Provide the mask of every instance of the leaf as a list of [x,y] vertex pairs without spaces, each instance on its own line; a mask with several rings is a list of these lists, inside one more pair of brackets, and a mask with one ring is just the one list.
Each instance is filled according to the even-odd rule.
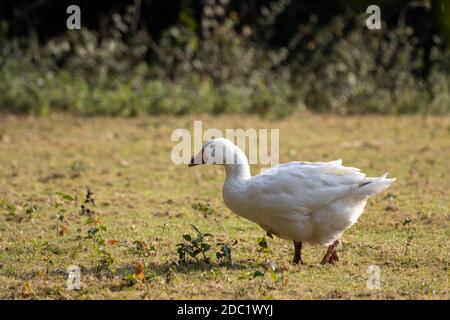
[[186,234],[182,236],[184,237],[183,238],[187,241],[191,241],[192,239],[190,235]]
[[135,245],[136,250],[142,250],[147,248],[148,247],[147,243],[146,243],[142,241],[136,240],[132,243]]
[[203,235],[195,225],[191,224],[191,227],[195,230],[198,235]]
[[230,264],[232,263],[231,248],[231,247],[224,243],[219,243],[216,245],[221,246],[221,250],[220,252],[216,252],[216,256],[217,260],[222,260],[220,259],[224,258],[226,262]]
[[72,201],[75,199],[69,195],[63,195],[63,199],[67,200],[68,201]]
[[56,194],[60,196],[65,200],[69,201],[73,201],[74,199],[73,197],[67,194],[61,193],[63,192],[56,192]]
[[405,226],[411,223],[412,222],[411,218],[407,217],[406,217],[403,222],[403,226]]
[[207,205],[200,203],[196,203],[192,205],[192,208],[196,210],[201,211],[208,215],[210,215],[214,213],[215,211],[216,210],[212,209],[210,204],[205,204]]
[[127,283],[130,286],[134,286],[132,285],[136,284],[136,279],[134,274],[127,273],[124,277],[124,279]]
[[90,237],[94,237],[95,235],[100,229],[96,227],[91,227],[88,231],[88,236]]
[[143,263],[140,261],[139,260],[136,264],[135,268],[135,272],[134,274],[136,278],[137,279],[141,280],[141,281],[145,279],[145,275],[144,271],[145,267]]
[[108,245],[114,245],[118,243],[119,241],[115,239],[111,239],[107,241]]
[[35,206],[29,206],[31,207],[27,208],[26,213],[26,215],[30,216],[35,212],[37,212],[38,208]]
[[85,223],[85,225],[88,225],[93,223],[94,222],[93,218],[89,216],[86,220]]
[[269,248],[268,247],[267,241],[265,237],[262,237],[258,239],[258,244],[261,248],[265,249]]
[[201,245],[201,249],[205,252],[210,250],[211,246],[211,245],[206,243],[202,243]]
[[63,225],[62,227],[61,225],[61,228],[58,233],[61,237],[62,236],[66,233],[68,232],[68,228],[67,227]]
[[259,277],[263,277],[264,275],[265,274],[260,271],[255,271],[252,276],[254,278]]
[[268,271],[272,279],[272,280],[276,282],[280,280],[280,276],[273,270],[272,269],[268,269]]
[[71,168],[75,173],[79,174],[85,171],[85,166],[83,162],[78,160],[77,160],[73,162]]

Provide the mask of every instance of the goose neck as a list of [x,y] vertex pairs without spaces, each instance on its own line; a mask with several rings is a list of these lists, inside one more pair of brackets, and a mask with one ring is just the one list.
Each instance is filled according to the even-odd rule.
[[[250,169],[247,158],[244,152],[236,146],[232,145],[230,149],[228,149],[226,154],[231,156],[231,158],[225,158],[231,161],[225,161],[224,167],[226,168],[227,180],[231,179],[234,180],[236,179],[239,180],[243,179],[244,180],[249,179],[251,176]],[[232,154],[228,154],[229,151]]]
[[227,180],[230,179],[241,179],[245,180],[250,178],[251,176],[250,169],[248,163],[245,163],[241,164],[226,164],[225,167],[227,176]]

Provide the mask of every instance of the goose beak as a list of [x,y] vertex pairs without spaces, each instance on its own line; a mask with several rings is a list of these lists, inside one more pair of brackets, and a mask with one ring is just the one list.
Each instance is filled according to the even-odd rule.
[[194,155],[191,159],[190,164],[189,162],[189,167],[192,167],[201,164],[205,164],[205,162],[203,158],[203,148],[202,151],[194,157]]
[[188,166],[191,167],[198,165],[198,163],[195,163],[195,159],[196,158],[192,157],[190,162]]

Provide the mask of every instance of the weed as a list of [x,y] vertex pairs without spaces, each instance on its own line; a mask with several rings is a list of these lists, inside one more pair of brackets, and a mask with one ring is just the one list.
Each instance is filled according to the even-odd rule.
[[404,254],[406,257],[409,253],[409,250],[412,243],[413,237],[414,228],[412,224],[412,220],[408,217],[406,217],[403,222],[402,224],[406,229],[407,238],[405,243],[405,247]]
[[45,265],[45,274],[48,275],[50,268],[53,264],[52,255],[58,255],[62,253],[60,247],[54,244],[52,244],[47,241],[46,241],[42,244],[41,249],[41,253],[44,257]]
[[217,247],[218,245],[220,247],[220,251],[216,252],[216,257],[219,263],[225,264],[229,266],[233,265],[232,256],[232,247],[236,245],[239,242],[236,240],[230,245],[226,243],[222,242],[217,243]]
[[96,252],[98,256],[98,267],[100,270],[107,269],[113,264],[114,260],[113,256],[107,251],[106,242],[104,234],[107,230],[107,227],[101,221],[98,215],[98,213],[88,206],[95,206],[95,201],[93,197],[93,193],[89,188],[87,190],[84,202],[80,207],[80,215],[86,215],[87,217],[85,223],[89,228],[87,231],[87,238],[92,239],[93,244]]
[[270,251],[269,247],[268,238],[273,239],[273,235],[268,231],[264,236],[258,238],[257,240],[258,248],[258,252],[264,255],[266,259],[265,266],[264,270],[257,270],[251,274],[251,278],[253,279],[262,277],[264,279],[267,273],[274,282],[279,282],[283,281],[284,277],[283,275],[276,272],[276,263],[272,260],[269,259]]
[[258,252],[266,257],[268,257],[270,253],[269,246],[267,238],[269,238],[273,239],[273,237],[271,233],[267,232],[266,235],[263,236],[258,238],[257,240],[258,248]]
[[146,266],[145,261],[143,260],[138,260],[133,263],[133,272],[127,271],[124,276],[123,279],[124,280],[126,285],[129,286],[133,286],[139,282],[149,282],[153,281],[156,277],[156,274],[150,270],[149,266]]
[[71,166],[72,174],[72,178],[76,178],[80,177],[85,170],[85,164],[81,161],[77,160],[73,162]]
[[208,202],[205,206],[205,204],[199,202],[192,205],[192,208],[199,211],[203,212],[205,218],[215,213],[215,211]]
[[124,275],[123,279],[125,282],[127,286],[132,286],[136,284],[137,282],[137,280],[134,274],[135,273],[128,272]]
[[218,252],[216,252],[216,257],[219,262],[224,264],[231,265],[232,265],[232,253],[231,255],[232,248],[228,245],[225,243],[219,243],[216,245],[220,247],[220,251]]
[[55,227],[57,235],[62,236],[68,232],[68,224],[65,220],[65,215],[67,211],[68,210],[64,207],[69,203],[71,202],[75,199],[73,197],[67,194],[65,194],[61,192],[56,192],[56,193],[60,198],[55,201],[54,206],[54,207],[57,211],[56,215],[57,219],[57,224],[56,222]]
[[[207,238],[213,238],[212,234],[206,233],[202,233],[196,226],[192,225],[191,226],[196,233],[196,236],[192,236],[189,234],[183,234],[184,243],[180,243],[176,245],[179,259],[179,262],[183,263],[187,263],[189,257],[193,258],[197,261],[201,261],[208,263],[210,262],[210,258],[206,255],[211,248],[211,244],[206,241]],[[201,257],[201,260],[198,257],[200,253]]]
[[87,191],[84,203],[86,204],[90,204],[95,207],[96,205],[95,206],[95,201],[93,197],[93,192],[89,189],[87,189]]
[[6,219],[8,220],[12,220],[16,218],[16,213],[17,209],[15,205],[13,204],[11,204],[3,200],[0,200],[0,209],[5,215],[6,213]]
[[151,253],[156,251],[155,247],[153,246],[151,246],[145,242],[137,240],[136,239],[133,243],[132,248],[133,253],[137,255],[139,257],[147,257],[151,255]]
[[271,260],[267,260],[269,261],[266,261],[266,271],[274,282],[279,282],[283,281],[284,277],[284,275],[277,272],[276,270],[277,270],[275,262]]
[[[208,255],[212,247],[211,243],[207,241],[207,238],[214,238],[212,234],[208,233],[202,233],[196,226],[192,225],[191,226],[197,234],[194,236],[187,234],[183,235],[184,242],[176,245],[179,263],[187,263],[191,257],[197,261],[201,261],[208,264],[211,260],[210,256]],[[215,246],[220,248],[215,254],[218,263],[229,266],[233,265],[232,256],[232,247],[236,245],[239,241],[235,240],[231,245],[224,242],[218,242]]]
[[31,205],[26,209],[25,214],[26,216],[29,221],[32,220],[33,220],[34,217],[36,212],[38,212],[38,207],[34,205]]

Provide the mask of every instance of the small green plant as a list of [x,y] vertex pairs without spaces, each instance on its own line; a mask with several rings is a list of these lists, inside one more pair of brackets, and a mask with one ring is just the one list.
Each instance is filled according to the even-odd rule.
[[276,269],[276,265],[274,261],[268,260],[266,263],[266,271],[274,282],[280,282],[284,280],[284,275],[277,272]]
[[151,255],[151,253],[156,251],[155,247],[150,245],[143,241],[135,240],[132,245],[132,252],[135,254],[139,257],[147,257]]
[[265,256],[269,255],[269,247],[268,243],[267,238],[269,238],[273,239],[272,233],[268,232],[263,236],[258,238],[257,240],[258,246],[259,247],[258,250],[259,253],[263,253]]
[[25,214],[28,220],[33,220],[34,217],[36,212],[38,212],[38,207],[34,205],[30,204],[32,205],[29,205],[25,212]]
[[52,255],[57,255],[61,254],[61,250],[57,245],[49,243],[50,242],[46,241],[42,244],[41,249],[41,253],[44,257],[45,267],[45,272],[46,276],[50,271],[50,267],[54,264],[52,259]]
[[205,204],[199,202],[192,205],[192,208],[199,211],[203,212],[205,218],[215,213],[215,211],[211,206],[209,203]]
[[139,282],[150,282],[156,277],[155,273],[151,271],[149,267],[145,265],[145,261],[141,260],[139,260],[134,263],[133,268],[133,272],[129,271],[125,273],[123,280],[124,280],[127,286],[133,286]]
[[273,235],[268,231],[264,236],[258,238],[257,240],[258,248],[258,252],[266,257],[265,269],[262,271],[258,270],[253,273],[251,277],[253,279],[260,277],[264,278],[267,273],[270,277],[274,282],[279,282],[284,279],[282,275],[276,272],[276,265],[274,261],[268,259],[270,252],[269,244],[268,242],[268,238],[273,239]]
[[211,248],[211,244],[207,242],[207,238],[213,238],[212,234],[206,233],[202,233],[196,226],[192,225],[191,226],[197,234],[194,237],[189,234],[184,234],[182,238],[186,241],[176,245],[179,259],[179,262],[184,263],[188,262],[189,258],[193,258],[196,261],[202,261],[206,263],[210,263],[210,259],[207,254]]
[[126,285],[129,286],[134,286],[137,282],[137,280],[134,274],[135,273],[128,272],[124,275],[123,280],[124,280]]
[[17,209],[15,205],[13,204],[11,204],[3,200],[0,200],[0,212],[1,212],[6,215],[6,219],[9,220],[15,219],[16,217],[16,213]]
[[107,230],[107,227],[101,221],[98,215],[98,213],[89,207],[95,207],[95,201],[93,197],[93,192],[88,188],[85,198],[84,203],[80,207],[80,215],[86,215],[85,225],[89,226],[89,229],[87,231],[87,238],[92,239],[94,247],[99,257],[98,265],[99,269],[107,269],[111,266],[114,261],[113,257],[107,250],[106,242],[104,234]]
[[258,270],[252,273],[252,279],[258,278],[259,277],[264,277],[264,275],[265,273],[259,270]]
[[259,251],[262,252],[267,252],[268,250],[268,245],[267,241],[265,236],[258,238],[257,242],[258,242],[259,247]]
[[[99,257],[98,264],[99,269],[107,269],[113,264],[114,260],[113,256],[106,249],[106,245],[103,236],[99,235],[94,238],[93,237],[94,242],[94,246],[97,253]],[[106,226],[104,230],[105,232],[106,230]]]
[[[244,279],[259,279],[259,291],[264,292],[268,289],[273,288],[273,284],[281,284],[285,285],[287,283],[287,279],[283,273],[277,272],[277,270],[275,262],[271,260],[267,260],[265,264],[264,268],[257,270],[252,273],[248,273],[247,274],[239,278]],[[266,279],[272,280],[267,283]],[[268,275],[268,277],[265,276]]]
[[402,224],[406,229],[407,238],[405,244],[404,254],[406,257],[409,253],[409,250],[412,243],[413,237],[414,227],[413,227],[411,218],[407,217],[406,216]]
[[84,203],[86,204],[90,204],[95,207],[96,205],[95,206],[95,201],[93,197],[93,192],[89,189],[87,189],[87,191]]
[[[188,234],[183,235],[184,242],[176,245],[179,263],[187,263],[190,258],[196,261],[201,261],[208,264],[211,260],[210,256],[208,255],[212,247],[211,243],[206,240],[209,238],[213,238],[213,235],[209,233],[202,233],[196,226],[192,225],[191,226],[197,234],[195,236]],[[232,259],[232,247],[238,243],[236,239],[231,245],[224,242],[217,242],[216,245],[219,249],[215,254],[218,263],[225,265],[231,266],[233,262]]]
[[61,236],[65,235],[68,231],[68,224],[65,219],[65,215],[67,211],[66,207],[69,202],[75,201],[73,197],[67,194],[60,192],[56,192],[56,194],[59,198],[55,201],[54,206],[57,211],[56,215],[57,219],[57,222],[55,226],[56,232],[59,236]]
[[[284,274],[277,272],[275,263],[273,261],[267,260],[264,269],[257,270],[252,273],[248,273],[244,276],[240,277],[242,279],[248,279],[248,277],[251,279],[259,279],[259,290],[263,292],[268,289],[272,288],[272,284],[282,284],[284,285],[287,283],[287,279],[285,278]],[[266,275],[269,275],[268,279],[270,279],[272,283],[267,283],[266,279],[267,279]]]
[[75,178],[80,177],[85,170],[85,166],[83,162],[78,160],[77,160],[73,162],[71,166],[72,174],[72,178]]
[[[225,243],[219,243],[216,245],[220,247],[220,251],[216,252],[216,257],[219,262],[227,265],[232,265],[232,247]],[[237,241],[234,242],[237,243]]]

